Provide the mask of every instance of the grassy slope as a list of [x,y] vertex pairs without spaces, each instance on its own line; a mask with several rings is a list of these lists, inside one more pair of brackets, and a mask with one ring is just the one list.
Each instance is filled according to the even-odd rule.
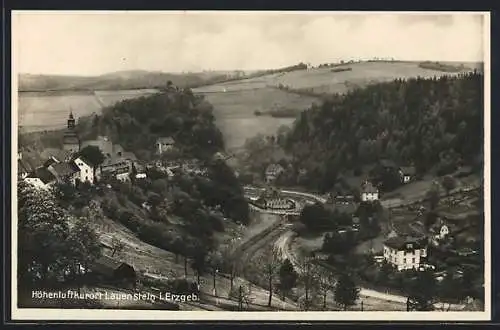
[[314,93],[344,93],[354,87],[382,81],[389,81],[399,77],[403,79],[417,76],[426,77],[440,76],[448,73],[420,68],[417,62],[362,62],[345,66],[352,67],[352,71],[332,72],[330,68],[315,69],[273,74],[260,77],[216,84],[193,89],[195,93],[204,94],[213,106],[218,125],[226,138],[226,142],[229,147],[240,147],[246,139],[259,133],[274,134],[280,125],[289,125],[293,124],[293,118],[272,118],[267,116],[257,117],[253,114],[257,111],[268,111],[282,107],[292,109],[303,110],[307,108],[314,102],[321,102],[318,97],[305,96],[290,92],[276,89],[280,83],[292,89],[310,89]]

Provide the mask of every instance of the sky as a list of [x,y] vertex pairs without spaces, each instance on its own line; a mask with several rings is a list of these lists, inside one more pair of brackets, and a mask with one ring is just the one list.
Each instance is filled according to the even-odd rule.
[[292,13],[266,12],[112,12],[13,11],[13,64],[19,73],[77,75],[96,75],[125,70],[140,70],[174,72],[213,70],[255,70],[281,67],[303,62],[315,65],[326,62],[355,59],[367,59],[375,57],[394,58],[398,60],[483,61],[483,16],[479,13],[472,14],[420,13],[405,14],[312,12]]

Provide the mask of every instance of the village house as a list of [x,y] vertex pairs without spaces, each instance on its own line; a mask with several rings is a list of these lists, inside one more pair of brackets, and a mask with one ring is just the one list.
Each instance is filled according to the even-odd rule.
[[407,167],[401,167],[399,171],[400,176],[401,178],[401,182],[406,184],[413,180],[416,173],[416,171],[415,167],[411,166]]
[[56,178],[47,168],[43,167],[39,167],[24,178],[25,182],[35,187],[35,188],[48,189],[56,183]]
[[284,167],[279,164],[271,164],[266,168],[265,173],[265,178],[267,183],[271,183],[275,181],[284,171]]
[[49,178],[47,172],[51,174],[51,179],[53,178],[55,182],[67,182],[74,185],[78,182],[88,182],[93,185],[94,181],[93,165],[82,157],[80,156],[74,160],[66,161],[62,161],[51,155],[36,171],[31,171],[29,175],[26,175],[25,181],[33,184],[37,186],[41,186],[43,181]]
[[[94,146],[99,148],[105,157],[103,163],[97,167],[95,173],[96,179],[100,180],[103,177],[113,177],[121,181],[129,181],[133,166],[137,163],[137,159],[134,153],[126,151],[124,149],[121,145],[115,144],[105,136],[100,136],[95,140],[84,141],[81,146]],[[139,173],[142,177],[144,173]]]
[[379,200],[379,192],[378,188],[374,186],[371,182],[367,181],[366,181],[362,184],[361,191],[361,201],[364,202],[373,202]]
[[421,240],[416,238],[396,236],[389,238],[384,242],[383,253],[384,258],[387,262],[395,267],[399,271],[413,269],[419,269],[425,262],[427,255],[427,245]]
[[144,166],[135,162],[134,164],[133,162],[133,167],[136,179],[143,179],[147,178],[146,170]]
[[448,240],[452,238],[452,234],[456,229],[455,225],[451,223],[446,223],[443,219],[439,219],[429,230],[430,233],[429,240],[434,246],[439,246],[443,242]]
[[95,182],[94,174],[94,170],[95,166],[92,163],[81,156],[79,156],[72,162],[78,167],[80,176],[79,179],[80,182],[87,182],[91,184]]
[[160,154],[174,150],[175,146],[175,140],[171,137],[159,137],[156,141],[155,145],[157,153]]
[[75,185],[80,177],[80,169],[72,162],[55,162],[48,166],[47,168],[56,178],[58,182],[66,182]]
[[40,154],[40,158],[46,161],[50,159],[55,159],[59,162],[70,161],[73,157],[74,154],[70,151],[62,149],[52,148],[44,148]]

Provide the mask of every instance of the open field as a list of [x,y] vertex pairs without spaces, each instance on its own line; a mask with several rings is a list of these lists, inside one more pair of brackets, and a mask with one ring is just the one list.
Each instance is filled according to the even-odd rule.
[[437,76],[458,74],[420,68],[418,62],[361,62],[352,64],[345,64],[345,68],[352,68],[348,71],[332,72],[332,68],[319,68],[274,74],[261,77],[229,82],[198,88],[195,91],[202,93],[230,92],[246,90],[259,89],[280,84],[287,86],[293,89],[313,88],[315,92],[322,93],[343,93],[356,85],[362,86],[368,83],[385,81],[389,81],[398,78],[405,79],[419,76],[423,78],[429,78]]
[[266,116],[256,116],[253,112],[258,111],[263,112],[281,108],[297,110],[302,110],[307,108],[318,99],[310,97],[304,97],[271,88],[248,89],[242,84],[242,90],[238,91],[229,91],[217,93],[208,93],[204,94],[206,98],[214,107],[214,114],[216,118],[216,123],[223,134],[228,148],[241,147],[247,139],[259,134],[274,134],[281,125],[291,125],[295,118],[277,118]]
[[58,129],[65,127],[68,114],[71,109],[76,118],[89,115],[95,113],[99,114],[102,108],[116,103],[123,100],[151,94],[157,91],[149,88],[144,90],[97,91],[85,93],[79,92],[60,92],[56,93],[50,92],[25,92],[19,93],[18,104],[18,122],[21,130],[25,132],[29,132]]
[[195,88],[193,92],[205,95],[207,99],[214,107],[217,123],[224,135],[228,149],[241,147],[247,139],[259,134],[274,134],[280,125],[292,125],[294,118],[274,118],[267,116],[256,117],[254,111],[264,112],[280,108],[285,108],[297,110],[305,110],[314,102],[320,102],[319,98],[308,96],[299,95],[291,91],[287,91],[276,89],[280,84],[294,90],[302,90],[306,89],[310,92],[321,94],[344,93],[357,86],[361,87],[371,83],[390,81],[397,78],[405,79],[418,76],[426,78],[437,76],[458,74],[420,68],[417,62],[363,62],[345,65],[351,71],[332,72],[331,68],[314,69],[272,74],[260,77],[233,81]]

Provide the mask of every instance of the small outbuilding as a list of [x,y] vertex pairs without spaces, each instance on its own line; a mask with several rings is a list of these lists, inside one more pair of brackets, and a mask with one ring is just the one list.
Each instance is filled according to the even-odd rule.
[[94,263],[90,268],[91,272],[97,280],[107,283],[122,286],[130,287],[134,287],[137,279],[137,274],[134,267],[124,262],[122,262],[107,256],[102,256],[101,258],[97,259]]

